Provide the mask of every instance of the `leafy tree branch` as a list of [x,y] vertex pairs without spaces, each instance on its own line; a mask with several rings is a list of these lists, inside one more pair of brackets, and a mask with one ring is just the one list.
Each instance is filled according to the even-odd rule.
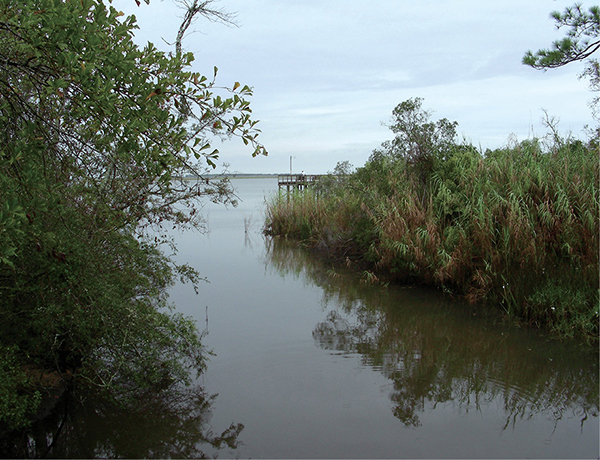
[[170,241],[166,231],[172,227],[203,227],[201,209],[204,201],[233,202],[230,184],[200,179],[216,165],[220,155],[213,141],[235,137],[250,146],[252,155],[267,154],[258,140],[259,132],[250,107],[251,87],[235,82],[230,88],[216,85],[217,69],[210,78],[192,70],[193,54],[181,52],[181,39],[196,14],[226,22],[230,16],[213,8],[210,1],[182,3],[190,8],[178,36],[178,53],[163,53],[150,43],[141,47],[132,42],[136,22],[102,0],[66,2],[50,0],[0,0],[0,393],[10,395],[0,410],[0,424],[22,425],[40,400],[25,368],[72,375],[118,394],[128,393],[169,382],[189,382],[189,370],[202,371],[207,354],[193,322],[171,312],[166,289],[179,277],[197,284],[201,277],[190,267],[177,265],[162,253],[160,244]]
[[556,22],[556,29],[567,28],[566,37],[553,43],[551,49],[541,49],[536,52],[528,51],[523,58],[523,63],[538,69],[544,69],[560,67],[572,62],[587,59],[600,48],[600,7],[594,5],[585,11],[579,3],[567,8],[563,13],[556,11],[552,12],[551,16]]

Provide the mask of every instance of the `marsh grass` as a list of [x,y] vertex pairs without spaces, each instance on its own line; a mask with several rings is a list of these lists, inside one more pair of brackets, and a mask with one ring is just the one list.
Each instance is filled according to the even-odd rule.
[[310,191],[278,196],[267,205],[266,233],[298,239],[341,260],[351,259],[367,266],[370,280],[386,277],[394,281],[427,283],[441,287],[446,292],[464,296],[473,303],[501,306],[507,316],[538,327],[548,327],[562,337],[580,336],[593,340],[598,339],[599,283],[598,265],[599,245],[599,165],[597,149],[577,141],[566,142],[548,152],[537,139],[482,154],[472,147],[458,146],[452,154],[436,163],[424,195],[421,181],[412,174],[405,161],[371,160],[341,186],[335,186],[327,193],[316,194]]

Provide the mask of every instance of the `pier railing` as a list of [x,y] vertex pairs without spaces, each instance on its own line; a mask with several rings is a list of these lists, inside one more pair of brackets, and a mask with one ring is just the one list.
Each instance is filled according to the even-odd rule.
[[279,188],[286,187],[288,192],[289,190],[294,188],[298,190],[303,190],[308,187],[315,184],[323,175],[290,174],[283,174],[278,176],[278,182]]

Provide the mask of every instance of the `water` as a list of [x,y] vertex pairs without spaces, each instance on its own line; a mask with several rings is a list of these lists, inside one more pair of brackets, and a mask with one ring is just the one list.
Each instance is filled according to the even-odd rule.
[[[597,458],[599,454],[598,351],[573,342],[551,340],[538,332],[507,327],[470,306],[450,301],[435,290],[366,284],[360,275],[322,262],[312,254],[284,240],[265,238],[262,234],[264,196],[277,191],[277,179],[234,179],[241,201],[236,209],[208,203],[204,211],[211,232],[175,234],[179,245],[178,261],[190,263],[210,282],[200,284],[198,296],[190,285],[176,285],[170,294],[179,311],[196,319],[199,328],[208,330],[204,343],[216,353],[193,391],[174,395],[169,392],[150,394],[130,407],[121,407],[95,393],[77,396],[82,405],[65,400],[26,437],[11,439],[14,445],[35,445],[36,455],[63,458],[119,457],[124,458],[198,456],[217,453],[222,458]],[[207,441],[235,424],[243,424],[239,447],[214,450]]]
[[221,452],[219,457],[264,458],[595,458],[599,457],[598,380],[598,352],[575,343],[550,340],[539,333],[502,326],[466,305],[449,301],[435,291],[391,286],[387,288],[365,284],[359,275],[323,264],[311,254],[284,241],[262,237],[264,196],[277,190],[276,179],[241,179],[233,181],[242,201],[239,207],[226,209],[212,204],[205,208],[211,232],[205,235],[190,232],[179,235],[179,261],[187,261],[211,282],[201,285],[198,297],[189,286],[175,286],[171,296],[181,312],[195,317],[200,327],[209,330],[205,343],[216,352],[200,382],[209,393],[217,393],[210,425],[218,433],[234,422],[244,424],[239,449]]

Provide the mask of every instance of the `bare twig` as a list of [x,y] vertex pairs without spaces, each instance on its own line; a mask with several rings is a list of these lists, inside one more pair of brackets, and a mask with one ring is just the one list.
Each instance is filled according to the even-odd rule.
[[175,44],[176,48],[176,52],[180,54],[182,51],[182,43],[185,33],[195,20],[198,14],[213,22],[220,22],[226,25],[237,26],[235,19],[235,13],[231,13],[227,12],[222,9],[216,9],[211,6],[216,0],[205,0],[201,1],[197,0],[175,0],[185,11],[183,20],[178,32]]

